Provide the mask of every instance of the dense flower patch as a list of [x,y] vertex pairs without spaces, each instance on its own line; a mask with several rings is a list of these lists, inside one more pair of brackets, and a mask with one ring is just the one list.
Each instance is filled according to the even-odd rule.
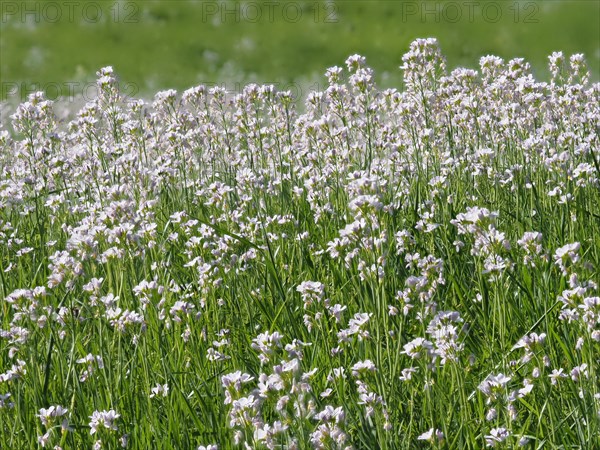
[[600,262],[600,84],[591,84],[582,55],[550,57],[551,81],[534,80],[525,61],[482,57],[479,71],[459,68],[449,73],[435,39],[416,40],[403,59],[404,89],[379,90],[363,57],[355,56],[327,71],[328,88],[310,94],[300,115],[289,93],[252,84],[233,97],[218,87],[159,92],[152,103],[124,99],[111,67],[98,72],[99,95],[66,124],[56,123],[51,103],[37,93],[18,108],[10,123],[13,131],[0,131],[0,440],[6,448],[319,448],[542,448],[595,448],[600,430],[600,302],[598,269]]

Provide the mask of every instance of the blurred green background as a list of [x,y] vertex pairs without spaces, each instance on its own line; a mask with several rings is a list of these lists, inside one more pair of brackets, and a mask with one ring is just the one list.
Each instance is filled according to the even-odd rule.
[[435,1],[374,0],[326,1],[191,1],[187,0],[135,1],[46,1],[30,2],[1,0],[0,56],[1,100],[11,95],[22,100],[30,92],[40,88],[51,98],[81,93],[100,67],[112,65],[119,76],[124,90],[131,95],[150,96],[157,90],[168,88],[182,89],[199,84],[218,84],[235,91],[248,82],[274,83],[278,88],[288,88],[301,95],[303,90],[321,86],[326,67],[343,64],[347,56],[356,53],[366,56],[368,64],[375,69],[377,82],[383,87],[398,86],[402,75],[398,68],[410,42],[417,37],[437,37],[450,67],[464,66],[476,68],[480,55],[495,54],[505,58],[523,57],[530,61],[537,77],[547,78],[547,56],[553,51],[585,54],[595,81],[600,73],[600,0],[492,1],[479,0]]

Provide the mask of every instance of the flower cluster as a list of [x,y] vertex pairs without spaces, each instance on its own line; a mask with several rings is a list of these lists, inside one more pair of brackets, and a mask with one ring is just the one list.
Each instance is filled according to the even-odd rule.
[[600,83],[592,84],[582,56],[551,55],[549,82],[536,80],[525,60],[483,56],[477,69],[449,69],[435,39],[417,39],[402,60],[404,89],[380,89],[364,57],[356,55],[326,72],[327,86],[311,93],[299,109],[289,93],[251,83],[235,96],[218,87],[196,86],[180,94],[173,90],[158,92],[152,101],[130,100],[120,93],[112,67],[98,71],[98,96],[63,124],[56,118],[53,103],[37,92],[18,108],[0,137],[0,418],[0,441],[29,449],[35,429],[41,447],[104,448],[318,448],[514,447],[532,442],[537,446],[592,448],[588,438],[598,435],[600,324],[599,264],[600,146]]

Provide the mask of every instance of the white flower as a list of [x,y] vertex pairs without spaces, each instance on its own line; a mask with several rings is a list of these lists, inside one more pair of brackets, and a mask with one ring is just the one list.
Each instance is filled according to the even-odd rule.
[[402,381],[408,382],[408,381],[412,380],[413,376],[414,375],[412,374],[417,372],[417,370],[418,369],[410,367],[412,368],[406,368],[402,370],[401,375],[399,378]]
[[567,244],[557,249],[556,250],[554,255],[556,264],[560,267],[562,271],[565,276],[567,275],[567,264],[572,263],[572,264],[576,263],[580,260],[579,251],[581,246],[579,242],[574,242],[576,243]]
[[304,302],[304,307],[307,308],[311,306],[313,302],[319,301],[324,297],[325,291],[324,285],[320,282],[316,281],[305,281],[296,287],[296,291],[300,293]]
[[444,434],[441,430],[432,428],[426,432],[418,436],[417,440],[423,440],[428,441],[432,443],[436,440],[441,443],[444,439]]
[[376,368],[373,362],[369,360],[365,360],[357,363],[353,365],[352,370],[352,375],[356,377],[363,373],[368,372],[375,372]]
[[43,425],[46,427],[52,426],[52,423],[55,418],[65,415],[69,410],[59,405],[51,406],[47,409],[41,408],[37,417],[39,417]]
[[168,395],[169,390],[169,386],[165,383],[164,385],[157,384],[156,386],[151,389],[151,393],[149,397],[152,398],[156,396],[160,396],[165,397]]
[[511,435],[509,431],[505,428],[499,427],[501,428],[495,428],[490,430],[490,434],[485,436],[487,446],[492,447],[496,447],[496,445],[503,442]]
[[41,436],[38,436],[37,440],[39,444],[43,447],[45,447],[48,442],[50,438],[50,431],[47,431],[46,433]]
[[403,346],[404,350],[400,352],[405,354],[413,359],[418,359],[422,357],[430,354],[433,349],[433,344],[429,341],[423,338],[416,338]]
[[561,369],[556,369],[552,370],[552,372],[549,376],[552,385],[557,385],[559,379],[568,377],[569,376],[565,373],[563,368],[559,368]]
[[94,411],[90,419],[91,419],[89,424],[90,430],[90,434],[92,435],[96,433],[102,427],[108,430],[112,430],[114,431],[119,430],[117,426],[114,422],[121,416],[113,410],[103,411]]
[[326,390],[320,393],[320,397],[322,398],[326,398],[330,396],[333,392],[334,391],[330,388],[327,388]]
[[498,396],[500,394],[505,392],[505,387],[512,378],[500,373],[496,375],[490,375],[482,382],[479,384],[478,389],[488,398],[488,402],[495,400]]

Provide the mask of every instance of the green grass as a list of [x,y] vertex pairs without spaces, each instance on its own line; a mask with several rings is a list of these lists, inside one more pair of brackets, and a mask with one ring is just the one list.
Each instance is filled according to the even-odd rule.
[[[61,8],[62,18],[58,23],[47,23],[52,11],[29,16],[38,19],[38,23],[24,24],[19,14],[9,14],[6,6],[0,34],[0,78],[2,85],[1,100],[17,85],[19,98],[23,99],[39,85],[53,98],[70,93],[67,83],[73,83],[75,93],[81,92],[86,83],[95,80],[95,72],[101,67],[113,65],[127,85],[127,93],[145,96],[166,88],[182,89],[199,84],[217,83],[239,92],[239,85],[251,81],[274,83],[306,92],[312,87],[323,85],[323,69],[337,64],[351,54],[363,54],[377,73],[377,81],[384,87],[398,85],[401,79],[398,69],[400,59],[413,39],[424,36],[437,37],[442,44],[450,66],[477,67],[479,56],[493,53],[506,58],[523,57],[530,61],[537,75],[546,78],[547,54],[562,49],[566,54],[585,52],[595,80],[600,74],[600,5],[597,1],[573,0],[495,2],[502,16],[494,23],[495,7],[490,8],[485,0],[472,7],[459,2],[461,18],[454,23],[455,12],[443,2],[341,1],[330,3],[312,1],[280,2],[273,9],[272,22],[265,2],[249,2],[261,5],[261,19],[256,23],[243,20],[238,11],[250,11],[231,3],[170,0],[166,1],[122,2],[119,10],[112,1],[91,2],[102,7],[103,22],[82,21],[85,2],[73,9],[75,20],[68,20],[68,8]],[[297,6],[302,12],[296,23],[288,21]],[[6,4],[29,5],[36,2],[2,2]],[[212,15],[208,5],[218,5],[218,11]],[[88,16],[92,18],[96,10],[88,9]],[[437,8],[440,14],[426,13]],[[290,3],[294,9],[283,10]]]

